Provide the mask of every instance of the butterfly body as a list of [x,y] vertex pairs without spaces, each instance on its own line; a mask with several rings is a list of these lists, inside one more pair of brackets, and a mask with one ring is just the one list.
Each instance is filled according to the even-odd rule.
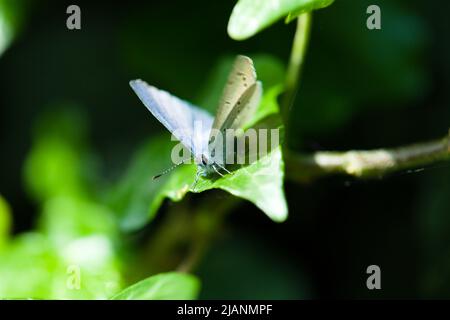
[[197,162],[198,171],[201,176],[206,177],[210,176],[215,172],[214,167],[216,164],[214,162],[210,161],[207,155],[203,154],[201,156],[200,162]]

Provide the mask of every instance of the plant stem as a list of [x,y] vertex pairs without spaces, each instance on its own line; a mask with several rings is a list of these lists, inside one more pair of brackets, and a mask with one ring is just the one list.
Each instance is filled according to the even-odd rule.
[[[138,257],[138,268],[129,272],[133,278],[129,279],[132,282],[149,275],[175,269],[181,272],[192,272],[197,266],[203,257],[218,231],[223,224],[225,218],[242,200],[236,197],[230,195],[225,196],[220,192],[211,192],[210,197],[206,198],[197,206],[191,206],[187,198],[182,203],[175,203],[171,206],[153,235],[146,244],[142,255]],[[220,197],[220,201],[216,200]]]
[[230,196],[218,203],[217,200],[207,201],[198,209],[194,217],[195,221],[194,223],[195,227],[192,231],[192,238],[189,253],[177,267],[177,271],[184,272],[192,272],[197,266],[206,252],[209,246],[212,242],[212,238],[217,234],[218,229],[222,226],[224,219],[228,213],[229,213],[242,201],[234,196]]
[[285,93],[284,93],[281,105],[281,113],[285,127],[285,136],[288,137],[289,119],[290,110],[294,102],[300,81],[300,77],[309,39],[311,22],[312,16],[310,12],[304,13],[298,16],[297,21],[297,25],[290,57],[285,83]]
[[[218,207],[216,200],[212,203],[208,202],[196,213],[196,220],[204,222],[194,224],[198,226],[192,231],[193,239],[192,239],[190,252],[179,265],[177,270],[185,272],[190,272],[195,268],[203,256],[213,236],[222,223],[225,216],[229,212],[241,201],[233,196]],[[303,13],[297,19],[297,26],[295,35],[285,82],[285,91],[281,111],[287,133],[289,112],[295,98],[309,38],[311,19],[311,13]]]
[[446,137],[437,140],[389,149],[363,150],[355,150],[340,152],[327,151],[323,152],[318,152],[308,155],[294,154],[290,152],[285,152],[285,158],[287,170],[287,178],[297,182],[305,183],[325,175],[340,174],[352,176],[358,178],[363,178],[380,177],[390,172],[424,166],[433,163],[450,159],[450,131]]

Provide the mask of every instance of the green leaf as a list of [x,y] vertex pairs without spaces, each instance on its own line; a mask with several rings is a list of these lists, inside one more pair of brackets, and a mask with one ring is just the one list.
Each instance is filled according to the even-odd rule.
[[110,299],[117,300],[175,300],[196,299],[200,290],[200,281],[194,276],[189,274],[170,272],[171,273],[166,273],[155,275],[134,284],[115,295]]
[[236,40],[243,40],[251,37],[263,29],[274,23],[278,20],[288,16],[286,21],[290,21],[300,14],[306,12],[326,7],[333,3],[334,0],[239,0],[232,12],[228,25],[228,33],[230,37]]
[[60,196],[47,200],[43,206],[41,215],[39,218],[39,230],[45,234],[55,247],[65,251],[67,245],[78,239],[94,236],[101,236],[113,240],[117,235],[117,228],[113,213],[105,206],[97,202],[91,201],[81,200],[77,198],[65,197]]
[[216,180],[212,180],[201,178],[196,188],[195,192],[200,192],[216,188],[224,190],[234,195],[252,202],[274,221],[281,222],[285,220],[288,212],[283,189],[284,165],[282,158],[281,148],[278,147],[267,156],[243,168],[233,172],[233,174],[222,177]]
[[[172,178],[172,175],[165,175],[156,180],[151,179],[153,176],[163,171],[173,165],[170,160],[171,150],[174,144],[170,142],[170,134],[165,134],[147,141],[138,151],[134,156],[127,171],[109,195],[109,201],[112,207],[116,212],[120,219],[121,227],[125,230],[135,229],[141,227],[147,222],[152,220],[163,201],[165,196],[163,190],[168,180]],[[179,170],[183,167],[181,167],[174,170]]]
[[[241,198],[248,200],[253,203],[265,213],[268,217],[277,222],[281,222],[285,220],[288,212],[283,189],[284,169],[284,163],[282,157],[281,147],[278,146],[267,155],[248,165],[235,170],[232,174],[228,174],[223,177],[215,178],[206,178],[200,177],[194,191],[191,187],[196,173],[196,165],[187,165],[179,169],[171,175],[169,180],[166,185],[162,188],[158,196],[158,206],[164,197],[170,198],[173,201],[180,201],[188,191],[198,193],[213,189],[221,189]],[[253,127],[265,128],[269,129],[276,128],[280,129],[278,117],[268,117]],[[155,211],[158,207],[152,207]]]
[[27,11],[28,1],[22,1],[0,0],[0,55],[5,51],[22,26],[26,11]]
[[11,224],[11,215],[9,206],[5,199],[0,195],[0,251],[5,244],[8,238],[10,230]]
[[[170,145],[166,141],[170,138],[166,137],[149,142],[138,154],[124,180],[120,183],[115,195],[116,207],[121,216],[121,225],[124,230],[133,230],[141,227],[153,218],[166,197],[174,201],[180,201],[189,191],[197,193],[213,189],[220,189],[252,202],[274,221],[281,222],[287,218],[287,207],[283,190],[284,166],[280,147],[278,146],[264,157],[246,166],[236,170],[232,174],[216,179],[200,178],[194,190],[190,189],[193,183],[197,169],[195,164],[179,166],[169,175],[155,181],[151,178],[156,172],[160,172],[161,168],[157,168],[155,155],[170,158]],[[279,121],[267,116],[266,118],[253,127],[277,128]],[[268,114],[273,105],[262,106],[261,114]],[[270,99],[262,99],[270,102],[275,103]],[[268,93],[273,96],[271,89]]]
[[[89,165],[86,143],[86,130],[84,118],[77,112],[60,108],[60,109],[40,116],[34,131],[33,144],[25,166],[25,178],[30,192],[39,202],[41,214],[38,219],[39,224],[37,231],[19,235],[10,240],[0,255],[0,297],[5,298],[74,299],[105,299],[118,292],[122,286],[122,279],[115,241],[118,235],[116,222],[110,209],[100,203],[92,190],[99,190],[90,186],[87,174],[92,178],[96,174]],[[3,224],[0,220],[0,229]]]

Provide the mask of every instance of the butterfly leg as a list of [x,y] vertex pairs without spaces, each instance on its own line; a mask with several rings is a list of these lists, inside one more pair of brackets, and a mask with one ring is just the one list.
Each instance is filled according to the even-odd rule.
[[212,167],[216,173],[220,175],[222,177],[224,177],[224,175],[218,171],[216,167],[215,168],[215,164],[213,164]]
[[199,170],[196,174],[195,179],[192,185],[191,186],[192,191],[195,192],[195,188],[198,181],[199,177],[201,173]]
[[228,170],[223,166],[219,164],[216,163],[215,165],[216,165],[221,169],[225,171],[225,172],[229,174],[234,174]]

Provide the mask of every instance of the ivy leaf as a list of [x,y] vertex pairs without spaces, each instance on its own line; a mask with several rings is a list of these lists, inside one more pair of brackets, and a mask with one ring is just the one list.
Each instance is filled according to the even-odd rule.
[[232,12],[228,25],[228,33],[230,37],[236,40],[244,40],[251,37],[263,29],[274,23],[278,20],[287,17],[286,22],[293,20],[297,16],[302,13],[326,7],[332,4],[335,0],[239,0]]
[[16,1],[0,0],[0,55],[5,51],[22,27],[28,10],[28,1]]
[[[165,193],[164,189],[167,188],[167,181],[172,179],[172,175],[165,175],[156,180],[151,179],[153,176],[163,171],[171,166],[170,157],[171,151],[173,144],[167,142],[170,141],[170,134],[165,134],[148,140],[135,154],[127,170],[116,186],[112,189],[108,195],[108,201],[113,209],[117,214],[120,221],[121,228],[125,230],[137,229],[153,219],[158,209],[161,205],[165,197]],[[181,167],[175,170],[184,169]]]
[[152,214],[165,196],[173,201],[180,201],[189,191],[198,193],[213,189],[220,189],[228,192],[236,196],[247,200],[253,203],[275,222],[283,222],[287,217],[288,212],[283,190],[284,168],[284,163],[282,157],[281,148],[279,145],[267,155],[250,164],[222,177],[215,179],[200,177],[195,189],[192,189],[192,185],[196,172],[196,166],[192,165],[181,167],[178,171],[173,173],[167,183],[158,195],[158,200],[153,203],[151,208]]
[[11,215],[10,208],[8,204],[4,198],[0,195],[0,251],[5,244],[9,236],[11,225]]
[[216,188],[224,190],[234,195],[252,202],[274,221],[281,222],[285,220],[288,212],[283,190],[284,164],[282,158],[281,147],[277,147],[277,149],[273,150],[269,155],[241,169],[234,171],[232,175],[228,175],[217,180],[201,179],[196,187],[195,192],[200,192]]
[[[159,197],[165,197],[169,198],[173,201],[180,201],[188,191],[198,193],[213,189],[220,189],[228,192],[236,196],[247,200],[253,203],[275,222],[283,222],[287,217],[288,212],[283,190],[284,168],[284,163],[282,157],[281,147],[277,146],[265,156],[246,166],[242,167],[223,177],[216,178],[206,178],[200,177],[198,182],[193,191],[192,186],[196,172],[196,167],[194,164],[181,168],[172,174],[169,180],[162,190],[158,197],[158,202],[163,200]],[[268,116],[253,126],[253,128],[276,129],[281,129],[279,117],[275,116]],[[273,104],[268,104],[260,109],[273,108]],[[274,94],[270,90],[268,94]],[[258,111],[263,114],[265,111]]]
[[197,298],[200,290],[200,282],[195,276],[188,274],[172,272],[168,273],[164,273],[152,276],[146,279],[136,283],[128,287],[111,298],[113,300],[189,300]]

